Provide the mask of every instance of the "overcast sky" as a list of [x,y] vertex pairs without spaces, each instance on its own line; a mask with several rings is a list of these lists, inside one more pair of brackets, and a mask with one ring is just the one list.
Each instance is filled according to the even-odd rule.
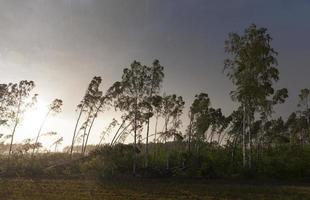
[[[285,116],[296,109],[298,91],[302,88],[310,86],[310,0],[233,0],[99,0],[0,0],[0,77],[2,82],[14,82],[24,79],[32,79],[37,83],[36,92],[40,95],[39,99],[42,105],[49,103],[54,98],[62,98],[65,104],[63,113],[49,121],[44,131],[56,129],[65,139],[67,145],[72,137],[76,115],[75,107],[81,99],[89,81],[95,75],[103,76],[104,90],[115,81],[120,79],[123,68],[128,66],[135,59],[147,65],[158,58],[165,69],[164,92],[169,93],[176,93],[183,96],[188,106],[194,95],[200,92],[208,93],[214,107],[221,107],[227,115],[235,108],[228,94],[233,86],[222,72],[223,66],[223,61],[227,56],[224,51],[224,42],[229,32],[241,32],[252,23],[267,28],[274,39],[272,45],[279,53],[279,60],[280,80],[276,86],[288,88],[290,97],[286,104],[278,108],[279,114]],[[39,124],[38,119],[30,126],[23,125],[18,129],[16,137],[20,141],[25,138],[34,136]],[[112,119],[109,113],[98,120],[90,142],[97,142],[100,131]]]

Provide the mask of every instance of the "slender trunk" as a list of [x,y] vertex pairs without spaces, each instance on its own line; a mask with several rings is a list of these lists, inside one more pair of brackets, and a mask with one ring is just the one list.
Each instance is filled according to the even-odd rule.
[[155,127],[154,134],[154,143],[157,143],[157,134],[158,120],[158,114],[156,117]]
[[221,134],[223,132],[218,133],[218,139],[217,142],[219,146],[220,144]]
[[[168,171],[169,167],[169,159],[170,155],[169,148],[166,144],[166,147],[169,149],[167,149],[166,164],[166,168]],[[166,121],[165,126],[165,145],[167,141],[167,135],[168,129],[169,117]]]
[[114,136],[110,144],[111,145],[113,145],[114,141],[118,134],[123,125],[125,124],[126,120],[123,120],[122,124],[120,126]]
[[100,103],[100,104],[97,109],[95,113],[93,118],[92,119],[87,135],[86,142],[85,141],[84,151],[83,153],[87,152],[86,151],[88,140],[90,134],[95,120],[96,119],[99,112],[104,103],[103,99]]
[[88,141],[90,130],[89,132],[90,127],[88,130],[88,133],[86,127],[85,130],[84,135],[85,137],[86,135],[86,139],[84,143],[84,136],[83,138],[82,152],[83,156],[85,154]]
[[[40,136],[41,131],[48,117],[51,110],[49,110],[44,118],[44,119],[41,124],[39,129],[37,135],[35,142],[35,146],[37,144]],[[35,150],[35,148],[33,148],[32,155],[34,154]]]
[[192,129],[193,115],[191,111],[190,118],[190,123],[188,137],[188,151],[190,154],[191,148],[191,141]]
[[133,176],[137,175],[136,174],[136,159],[137,155],[135,154],[137,154],[136,150],[136,146],[137,140],[136,142],[137,136],[137,112],[138,100],[136,96],[135,103],[135,107],[134,122],[134,151],[133,166]]
[[[227,134],[225,131],[224,134],[223,133],[221,139],[219,140],[219,145],[221,145],[222,144],[222,142]],[[230,137],[230,136],[229,137]],[[229,138],[230,139],[230,138]]]
[[214,132],[212,129],[208,137],[207,138],[207,142],[211,143],[212,141],[212,139]]
[[86,140],[85,136],[86,138],[88,134],[87,131],[87,130],[89,122],[89,121],[91,118],[91,113],[92,109],[91,109],[88,114],[85,124],[85,126],[83,136],[81,151],[82,154],[84,154],[84,151]]
[[[121,132],[120,132],[116,138],[113,143],[114,144],[119,140],[121,136],[124,132],[125,131],[129,128],[128,127],[133,123],[131,122],[125,127],[124,128]],[[131,131],[132,131],[132,130],[131,129]]]
[[14,136],[16,128],[18,124],[18,119],[16,119],[14,127],[12,132],[10,146],[9,150],[9,154],[10,156],[12,152],[12,148]]
[[155,147],[154,154],[154,158],[156,158],[157,153],[159,149],[157,143],[157,134],[158,120],[159,116],[157,112],[155,126],[154,135],[154,139]]
[[148,116],[147,123],[147,127],[146,142],[145,157],[145,168],[149,167],[148,166],[148,146],[149,132],[149,127],[150,119]]
[[11,155],[12,151],[12,147],[15,133],[16,129],[17,126],[19,122],[19,118],[21,103],[21,91],[19,94],[19,101],[17,111],[15,120],[15,124],[12,132],[10,146],[9,151],[9,155]]
[[252,165],[252,145],[251,130],[251,120],[249,114],[248,115],[248,134],[249,146],[248,161],[249,168],[251,169]]
[[246,123],[245,125],[246,120],[245,116],[246,114],[245,105],[243,105],[243,121],[242,136],[242,148],[243,162],[243,166],[245,169],[246,163],[246,152],[245,139],[245,135]]
[[85,140],[86,133],[87,129],[87,124],[86,122],[83,134],[82,142],[81,149],[81,153],[85,152],[83,151]]
[[83,104],[80,111],[79,115],[76,122],[74,131],[72,139],[72,142],[70,150],[70,157],[72,158],[73,151],[74,145],[76,134],[77,129],[81,116],[83,112],[84,106],[84,104]]

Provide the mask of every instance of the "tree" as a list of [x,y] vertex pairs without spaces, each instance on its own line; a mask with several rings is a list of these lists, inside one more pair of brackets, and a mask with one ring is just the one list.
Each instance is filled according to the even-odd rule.
[[148,85],[147,89],[148,91],[148,95],[145,100],[145,102],[147,105],[148,110],[147,119],[147,128],[146,139],[145,158],[145,167],[148,167],[148,151],[149,131],[150,119],[153,115],[153,112],[152,112],[154,104],[153,103],[153,96],[158,94],[160,91],[161,84],[163,80],[164,77],[163,66],[162,67],[157,59],[153,63],[152,67],[148,68],[147,67]]
[[[225,65],[224,69],[227,75],[236,87],[236,89],[231,92],[232,99],[240,103],[243,110],[243,128],[242,132],[243,138],[243,166],[246,167],[246,140],[245,136],[248,135],[248,147],[249,151],[248,158],[248,166],[251,167],[251,154],[252,140],[250,128],[254,119],[254,114],[260,111],[271,110],[271,100],[275,92],[272,86],[274,82],[278,81],[279,77],[279,72],[276,67],[277,65],[277,58],[276,60],[277,53],[271,46],[272,37],[267,32],[267,28],[259,28],[253,24],[247,28],[241,36],[236,33],[230,33],[228,40],[225,41],[225,51],[232,56],[225,60]],[[287,96],[287,90],[281,90],[282,96]]]
[[11,136],[11,141],[10,143],[9,156],[12,152],[12,146],[14,141],[14,137],[16,130],[17,127],[20,123],[23,117],[23,114],[31,107],[35,104],[37,97],[37,93],[32,96],[30,96],[32,91],[35,86],[35,82],[31,81],[24,80],[19,82],[19,84],[14,84],[11,89],[10,96],[9,104],[12,109],[13,109],[11,118],[12,117],[14,119],[13,126],[13,128]]
[[136,156],[138,150],[137,147],[137,139],[139,135],[138,129],[142,128],[142,124],[144,123],[146,115],[142,112],[145,105],[144,101],[148,95],[147,91],[148,87],[148,70],[147,66],[141,65],[141,62],[134,61],[129,68],[125,68],[123,71],[122,80],[115,83],[110,90],[115,91],[113,95],[116,108],[126,113],[125,114],[124,118],[127,122],[128,119],[132,123],[134,134],[134,149],[133,168],[133,172],[134,176],[136,172]]
[[210,117],[209,108],[211,104],[208,94],[204,93],[200,93],[199,95],[195,95],[195,98],[190,108],[190,128],[189,126],[190,131],[189,136],[189,141],[191,136],[193,140],[200,141],[205,141],[205,134],[208,129],[210,126]]
[[158,129],[157,131],[158,126],[158,122],[159,118],[162,114],[162,110],[163,102],[162,104],[163,98],[163,97],[159,95],[156,95],[152,97],[152,107],[154,108],[153,111],[155,116],[155,120],[154,135],[154,143],[158,142],[157,141],[157,135]]
[[[73,134],[71,146],[70,151],[71,158],[72,156],[73,150],[76,137],[77,130],[82,114],[86,112],[90,113],[93,111],[94,107],[94,106],[101,97],[102,93],[103,92],[99,91],[99,87],[101,83],[102,80],[101,77],[95,76],[91,81],[89,84],[85,94],[79,105],[78,103],[77,109],[79,110],[79,114],[76,122]],[[91,114],[89,114],[86,120],[88,125],[88,123],[90,120]],[[86,135],[86,130],[85,131],[83,137],[84,139]],[[85,130],[88,128],[87,127],[87,126],[86,125]]]
[[[51,114],[55,114],[60,113],[62,109],[63,101],[60,99],[54,99],[50,105],[48,106],[48,110],[41,124],[36,137],[35,144],[38,143],[38,142],[42,128],[43,128],[45,123],[48,118],[49,115]],[[34,148],[32,154],[34,154],[35,149]]]
[[0,125],[8,125],[11,118],[12,110],[9,109],[10,106],[12,102],[10,97],[12,96],[12,88],[16,88],[16,84],[8,83],[10,84],[0,84]]
[[[221,109],[215,109],[211,107],[211,102],[208,94],[204,93],[199,93],[201,94],[196,95],[194,100],[190,108],[190,123],[188,129],[188,137],[189,141],[192,140],[197,143],[197,150],[199,150],[199,143],[207,141],[208,142],[213,142],[214,135],[217,133],[218,137],[217,141],[219,145],[224,136],[223,132],[228,126],[231,118],[226,118],[222,113]],[[210,130],[209,138],[206,138],[208,130]],[[189,148],[190,150],[190,145]]]
[[[310,117],[309,100],[310,102],[310,90],[307,88],[305,88],[301,90],[299,96],[299,102],[298,107],[300,107],[302,109],[301,114],[305,116],[307,121],[307,129],[308,129],[309,129]],[[309,131],[309,130],[306,130],[308,131]]]
[[[184,107],[185,102],[184,102],[182,97],[174,94],[172,95],[165,95],[164,93],[164,95],[161,102],[162,102],[162,116],[164,119],[164,124],[163,131],[159,133],[165,144],[169,139],[173,138],[174,140],[178,139],[183,139],[181,133],[177,130],[180,128],[181,122],[180,117],[182,114]],[[166,168],[169,169],[169,152],[167,152],[166,161]]]

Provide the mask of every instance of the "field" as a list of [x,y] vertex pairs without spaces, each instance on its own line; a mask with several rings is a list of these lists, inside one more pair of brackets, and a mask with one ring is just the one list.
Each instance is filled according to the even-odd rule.
[[310,199],[310,186],[301,185],[297,186],[281,185],[272,184],[268,185],[258,184],[231,183],[215,181],[204,182],[192,181],[177,181],[152,181],[147,183],[146,181],[124,181],[118,180],[118,182],[98,182],[91,180],[42,180],[20,179],[4,179],[0,181],[0,199],[10,200],[11,199],[29,199],[33,200],[40,199],[49,200],[66,199],[70,200],[77,199],[135,199],[207,199],[293,199]]

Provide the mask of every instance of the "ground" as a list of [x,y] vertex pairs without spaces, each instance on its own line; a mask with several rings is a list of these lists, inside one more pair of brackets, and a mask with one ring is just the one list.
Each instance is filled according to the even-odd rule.
[[157,180],[149,181],[123,181],[119,179],[115,182],[110,181],[100,182],[92,180],[49,180],[13,179],[2,179],[0,182],[0,199],[11,200],[9,199],[35,200],[40,199],[49,200],[71,200],[102,199],[106,200],[113,199],[149,199],[160,199],[164,200],[173,199],[182,199],[186,200],[195,199],[279,199],[310,199],[310,186],[305,185],[291,186],[293,185],[265,184],[260,184],[230,183],[218,181],[210,181],[206,182],[198,181],[161,181]]

